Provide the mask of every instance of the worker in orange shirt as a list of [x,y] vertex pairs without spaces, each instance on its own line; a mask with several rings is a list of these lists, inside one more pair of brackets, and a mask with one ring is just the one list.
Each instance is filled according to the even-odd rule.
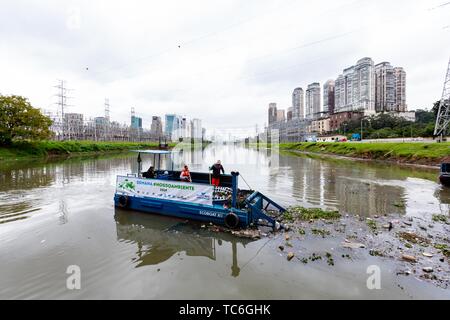
[[192,182],[191,174],[190,173],[189,169],[187,165],[185,165],[180,175],[180,180],[186,182]]

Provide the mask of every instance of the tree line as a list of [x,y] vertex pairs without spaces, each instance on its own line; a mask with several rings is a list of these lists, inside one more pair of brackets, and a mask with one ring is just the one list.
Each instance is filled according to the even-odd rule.
[[0,95],[0,145],[9,146],[15,141],[34,140],[42,140],[50,138],[52,134],[50,127],[52,124],[52,120],[41,113],[39,109],[34,108],[26,98],[14,95],[8,96]]
[[391,115],[387,113],[382,113],[361,119],[357,119],[345,122],[341,124],[340,129],[335,133],[345,134],[350,137],[354,134],[362,132],[364,139],[381,139],[392,138],[415,137],[433,137],[436,119],[440,102],[439,101],[435,103],[430,111],[422,109],[416,110],[416,121],[414,122],[409,121],[401,117]]

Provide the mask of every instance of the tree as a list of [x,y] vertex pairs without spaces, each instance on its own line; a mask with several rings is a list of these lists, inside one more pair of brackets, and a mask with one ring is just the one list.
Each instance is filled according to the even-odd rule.
[[10,96],[4,96],[0,95],[0,144],[9,145],[15,140],[40,140],[49,138],[51,135],[50,127],[52,123],[51,119],[45,116],[37,109],[32,107],[28,100],[24,97],[12,95]]
[[436,120],[439,111],[439,107],[441,102],[440,100],[436,102],[435,102],[431,111],[434,113],[435,117]]

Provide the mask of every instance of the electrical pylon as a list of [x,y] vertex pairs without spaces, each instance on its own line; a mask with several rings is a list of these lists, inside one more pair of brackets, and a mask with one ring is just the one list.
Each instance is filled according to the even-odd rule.
[[450,59],[449,61],[444,86],[442,97],[439,106],[438,114],[436,120],[436,124],[434,134],[435,137],[439,137],[438,138],[441,142],[447,131],[448,127],[450,123]]

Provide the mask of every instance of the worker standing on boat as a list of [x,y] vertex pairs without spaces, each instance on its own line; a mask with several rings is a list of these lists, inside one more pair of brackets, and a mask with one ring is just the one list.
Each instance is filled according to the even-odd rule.
[[218,186],[220,185],[220,181],[221,171],[224,175],[225,173],[225,172],[220,160],[218,160],[214,165],[210,167],[210,171],[211,169],[213,171],[212,178],[212,185]]

